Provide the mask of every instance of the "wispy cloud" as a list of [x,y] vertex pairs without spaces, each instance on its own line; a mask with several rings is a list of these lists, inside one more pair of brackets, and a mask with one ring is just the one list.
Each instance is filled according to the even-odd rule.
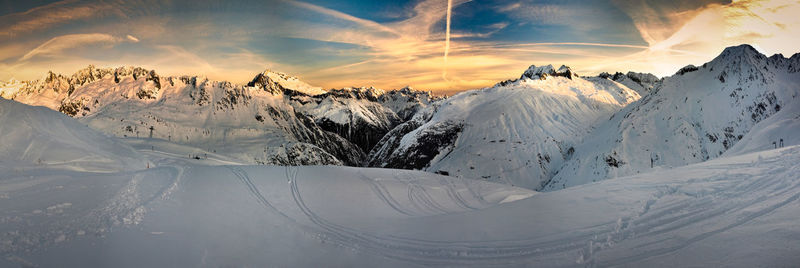
[[[689,63],[696,64],[706,62],[722,51],[725,47],[746,43],[753,45],[766,53],[778,53],[791,54],[799,52],[796,44],[800,43],[800,16],[800,1],[773,0],[769,1],[738,0],[727,4],[711,4],[690,10],[677,10],[661,15],[671,23],[653,22],[652,16],[642,16],[632,15],[642,36],[649,44],[649,48],[631,56],[632,60],[628,64],[633,67],[651,71],[663,75],[671,74],[678,68]],[[783,27],[786,25],[794,25],[794,27]]]
[[27,53],[21,57],[20,61],[25,61],[37,56],[46,56],[61,55],[63,51],[73,48],[80,47],[92,44],[103,44],[112,45],[123,41],[121,39],[107,34],[95,33],[90,34],[78,34],[66,35],[55,37],[40,45]]
[[[331,87],[366,85],[393,88],[409,85],[440,91],[449,91],[487,86],[501,80],[517,76],[527,65],[547,63],[574,63],[605,58],[605,54],[590,54],[569,47],[585,46],[630,50],[645,50],[647,46],[636,45],[570,42],[558,43],[527,43],[499,42],[490,40],[458,39],[468,37],[486,38],[508,26],[509,22],[500,22],[489,25],[490,32],[484,33],[453,33],[448,47],[446,27],[448,1],[421,1],[412,9],[411,16],[404,20],[385,24],[395,35],[389,36],[376,34],[369,29],[348,28],[331,25],[309,27],[310,31],[295,31],[297,37],[333,42],[339,42],[369,47],[365,60],[314,70],[306,77],[315,82]],[[468,1],[453,1],[454,8]],[[536,18],[540,20],[554,20],[559,15],[552,15],[551,18]],[[446,77],[442,77],[444,66],[447,66]],[[518,4],[515,6],[498,8],[521,8]],[[571,60],[564,60],[564,56],[573,57]],[[583,61],[576,61],[574,57],[579,57]],[[440,29],[436,28],[437,25],[445,26]],[[530,49],[536,45],[540,49]],[[438,24],[444,20],[445,25]]]
[[289,0],[285,0],[285,2],[302,8],[307,9],[329,16],[343,20],[355,23],[362,26],[373,29],[387,32],[394,33],[394,29],[385,26],[375,22],[368,20],[363,19],[338,11],[320,6],[300,1]]
[[111,5],[103,2],[93,3],[87,3],[70,0],[66,0],[31,9],[25,12],[7,15],[0,17],[0,25],[5,25],[5,27],[0,27],[0,37],[13,37],[23,33],[28,33],[43,30],[53,26],[77,20],[83,20],[105,16],[113,15],[120,16],[125,16],[125,13],[120,12]]

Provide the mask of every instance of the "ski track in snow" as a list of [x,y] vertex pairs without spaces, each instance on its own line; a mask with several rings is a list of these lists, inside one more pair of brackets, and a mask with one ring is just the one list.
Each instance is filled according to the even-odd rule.
[[[324,218],[308,204],[303,188],[316,191],[315,185],[303,179],[303,168],[285,167],[284,174],[294,207],[276,207],[259,187],[260,183],[247,173],[252,167],[224,166],[266,212],[276,216],[309,237],[323,243],[345,248],[361,254],[375,255],[404,262],[426,265],[465,266],[502,266],[544,262],[569,266],[627,266],[656,257],[675,253],[705,239],[745,224],[800,200],[800,182],[794,174],[800,174],[800,167],[795,164],[800,156],[800,146],[771,152],[772,156],[748,162],[722,159],[681,169],[660,171],[672,177],[689,177],[685,180],[665,181],[637,179],[646,175],[609,181],[605,184],[588,185],[583,188],[600,187],[615,189],[614,183],[626,179],[625,185],[650,194],[640,199],[638,206],[625,205],[632,209],[627,216],[606,222],[597,222],[562,233],[558,232],[528,236],[522,235],[509,239],[449,240],[417,235],[397,235],[389,231],[366,231]],[[157,208],[159,200],[168,200],[186,181],[185,174],[193,167],[179,160],[161,160],[160,166],[143,172],[129,172],[114,196],[107,202],[76,221],[56,225],[58,230],[35,236],[28,232],[7,233],[0,236],[5,246],[11,240],[15,248],[3,247],[4,258],[18,263],[25,262],[14,252],[30,252],[70,240],[82,233],[102,236],[118,227],[138,225],[147,215],[147,211]],[[353,173],[355,180],[365,184],[367,190],[391,211],[408,218],[425,219],[455,212],[464,217],[493,209],[482,206],[489,201],[461,193],[480,196],[466,180],[462,189],[450,178],[441,177],[431,180],[422,180],[407,172],[394,171],[395,181],[406,185],[409,200],[400,200],[395,188],[385,184],[388,179],[375,178],[360,170]],[[47,211],[69,210],[72,205],[52,205]],[[153,174],[169,173],[169,180],[158,180]],[[31,241],[27,247],[18,241]],[[301,214],[289,213],[296,208]],[[571,258],[572,262],[562,262]]]
[[[546,237],[512,240],[480,241],[438,241],[369,233],[334,223],[321,217],[306,204],[302,195],[297,167],[289,167],[286,174],[292,196],[297,207],[311,222],[318,233],[317,237],[327,242],[362,252],[381,255],[388,258],[428,265],[505,265],[562,255],[566,252],[577,252],[579,257],[577,263],[589,266],[608,266],[625,265],[637,261],[674,252],[714,235],[739,226],[797,200],[800,198],[800,182],[791,177],[774,175],[800,172],[800,168],[792,164],[790,159],[773,159],[769,161],[784,161],[783,165],[772,165],[771,169],[758,171],[760,162],[745,168],[761,175],[723,172],[706,178],[690,180],[688,184],[658,185],[649,199],[644,201],[639,211],[628,217],[574,231],[569,234],[554,234]],[[446,209],[434,201],[424,186],[409,183],[409,199],[418,211],[446,213]],[[410,216],[420,216],[402,207],[378,180],[374,180],[363,174],[359,174],[361,180],[369,184],[372,191],[381,201],[399,213]],[[249,187],[259,201],[286,218],[292,219],[270,205],[266,198],[259,194],[257,187],[250,181],[245,171],[235,167],[229,167]],[[438,180],[454,203],[463,208],[474,210],[453,187],[453,183],[445,180]],[[601,253],[619,246],[629,249],[624,256],[610,259],[595,259]],[[741,165],[710,167],[720,170],[742,168]],[[712,187],[702,187],[703,191],[693,191],[692,187],[711,183]],[[674,237],[679,230],[682,237]]]

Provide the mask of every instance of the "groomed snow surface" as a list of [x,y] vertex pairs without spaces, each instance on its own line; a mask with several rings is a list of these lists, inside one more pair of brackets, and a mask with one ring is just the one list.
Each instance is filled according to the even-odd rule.
[[[149,169],[92,170],[70,167],[70,163],[25,165],[27,158],[0,157],[0,267],[360,267],[477,266],[482,267],[689,266],[779,267],[800,264],[800,165],[800,146],[730,156],[675,169],[654,168],[652,172],[542,193],[490,182],[449,177],[416,171],[325,166],[289,167],[240,165],[212,156],[200,163],[175,153],[105,141],[99,154],[112,158],[124,155],[148,162]],[[23,106],[12,111],[56,122],[70,118],[42,108]],[[90,135],[100,135],[78,124],[63,123],[64,128]],[[72,150],[55,143],[52,149],[45,143],[34,146],[67,154]],[[31,124],[30,133],[40,131],[37,124]],[[8,113],[9,102],[1,102],[3,110]],[[77,166],[95,166],[80,161]],[[2,123],[11,122],[7,115]]]

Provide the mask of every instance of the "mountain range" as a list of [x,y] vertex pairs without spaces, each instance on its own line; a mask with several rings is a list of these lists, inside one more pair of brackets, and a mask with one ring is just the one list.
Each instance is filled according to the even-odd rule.
[[725,154],[743,153],[773,146],[770,142],[784,139],[785,145],[800,143],[786,126],[796,126],[798,121],[797,95],[800,91],[800,53],[787,58],[781,55],[767,57],[748,45],[727,48],[716,58],[706,64],[681,68],[675,75],[662,78],[649,74],[635,72],[581,76],[566,66],[531,66],[517,79],[502,81],[491,87],[462,92],[450,97],[437,97],[430,93],[409,88],[387,91],[370,87],[360,87],[325,90],[308,84],[293,76],[268,70],[242,85],[195,76],[161,76],[155,71],[137,67],[104,68],[86,67],[69,76],[49,72],[40,80],[0,82],[0,97],[58,111],[99,132],[120,138],[137,147],[164,150],[201,161],[210,157],[236,163],[287,165],[343,165],[423,170],[456,177],[481,179],[542,191],[554,190],[659,168],[681,166],[709,160]]

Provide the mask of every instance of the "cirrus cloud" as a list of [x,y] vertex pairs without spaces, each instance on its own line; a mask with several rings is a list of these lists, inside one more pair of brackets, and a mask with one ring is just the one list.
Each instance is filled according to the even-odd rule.
[[62,55],[64,51],[69,49],[98,44],[103,45],[114,45],[125,41],[138,42],[138,39],[132,36],[128,35],[126,39],[119,38],[108,34],[98,33],[90,33],[88,34],[74,34],[58,36],[47,41],[33,49],[21,57],[19,61],[29,60],[38,56],[55,56]]

